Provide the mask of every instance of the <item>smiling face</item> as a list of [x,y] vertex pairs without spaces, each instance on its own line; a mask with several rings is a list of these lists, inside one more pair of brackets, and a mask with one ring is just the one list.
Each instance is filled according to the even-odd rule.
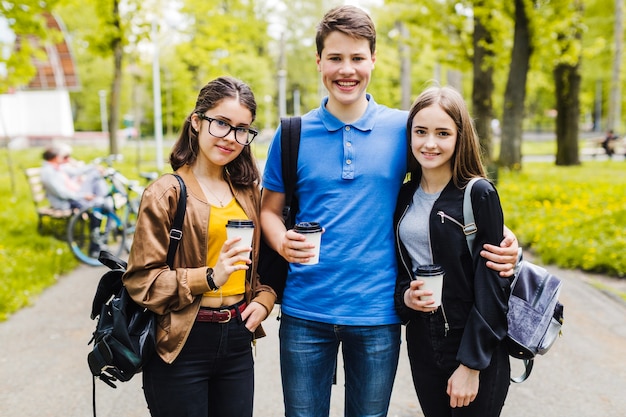
[[317,55],[317,64],[323,83],[329,94],[329,106],[346,107],[365,100],[365,93],[370,80],[375,61],[375,55],[370,50],[370,42],[364,38],[354,38],[336,30],[326,37],[321,55]]
[[[198,158],[198,162],[204,161],[207,165],[220,168],[231,162],[240,155],[245,146],[240,144],[235,140],[235,131],[231,130],[224,138],[219,138],[214,136],[209,133],[209,121],[202,119],[193,113],[191,121],[193,127],[198,133],[199,153]],[[218,105],[208,110],[203,115],[224,122],[236,127],[250,127],[253,120],[253,116],[250,110],[236,98],[225,98],[218,103]]]
[[451,163],[456,147],[458,133],[456,125],[451,117],[437,104],[423,108],[415,115],[412,121],[411,136],[411,150],[420,165],[423,172],[430,171],[437,171],[443,173],[451,173],[452,169]]

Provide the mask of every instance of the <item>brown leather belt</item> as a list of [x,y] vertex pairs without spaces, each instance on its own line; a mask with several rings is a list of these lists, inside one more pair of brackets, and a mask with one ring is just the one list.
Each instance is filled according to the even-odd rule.
[[240,315],[244,311],[247,306],[246,302],[243,301],[232,306],[219,308],[215,308],[201,307],[196,318],[196,322],[223,323],[228,323],[232,319]]

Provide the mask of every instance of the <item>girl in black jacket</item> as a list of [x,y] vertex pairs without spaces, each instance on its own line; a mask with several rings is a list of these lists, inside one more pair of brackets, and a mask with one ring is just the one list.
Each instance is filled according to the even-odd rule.
[[[486,176],[480,159],[478,139],[464,100],[458,92],[448,87],[430,87],[418,97],[410,110],[407,126],[407,136],[411,153],[411,180],[401,189],[394,221],[395,225],[399,271],[395,293],[396,307],[406,327],[407,345],[414,383],[423,412],[427,417],[464,416],[499,416],[508,391],[510,369],[508,355],[503,341],[507,333],[507,307],[510,281],[486,266],[486,261],[479,253],[484,243],[497,244],[503,239],[503,216],[498,195],[492,184],[486,180],[477,181],[471,193],[478,232],[470,255],[462,227],[464,187],[471,178]],[[422,301],[419,297],[431,295],[430,291],[419,289],[424,282],[413,279],[417,265],[437,264],[442,266],[445,272],[441,307],[433,307],[434,300]]]

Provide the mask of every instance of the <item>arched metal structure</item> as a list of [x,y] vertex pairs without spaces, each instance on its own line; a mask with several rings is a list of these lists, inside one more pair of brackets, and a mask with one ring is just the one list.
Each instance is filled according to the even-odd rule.
[[[44,16],[47,28],[51,30],[56,30],[62,34],[61,41],[54,45],[47,44],[39,45],[40,49],[44,52],[46,59],[35,59],[34,64],[37,69],[36,76],[21,90],[39,90],[62,89],[73,91],[80,89],[80,84],[73,55],[69,46],[66,40],[67,36],[67,31],[61,19],[47,12]],[[20,38],[16,39],[16,47],[19,47]],[[33,38],[29,39],[32,43]]]

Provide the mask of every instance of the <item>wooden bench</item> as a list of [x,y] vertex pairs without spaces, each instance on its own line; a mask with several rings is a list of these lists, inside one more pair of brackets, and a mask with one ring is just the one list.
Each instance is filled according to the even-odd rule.
[[[27,168],[24,170],[30,189],[32,198],[38,218],[38,232],[41,233],[43,232],[44,219],[48,219],[52,221],[61,222],[65,227],[73,213],[73,210],[69,209],[55,209],[51,207],[47,198],[44,187],[41,180],[41,167],[34,167],[32,168]],[[65,228],[64,226],[62,234],[65,234]]]
[[[587,140],[586,145],[581,148],[581,154],[590,156],[594,158],[599,155],[606,155],[606,151],[602,146],[602,142],[604,141],[604,137],[597,137],[595,138],[591,138]],[[617,139],[610,142],[611,146],[613,150],[613,155],[626,155],[626,139],[622,137]]]

